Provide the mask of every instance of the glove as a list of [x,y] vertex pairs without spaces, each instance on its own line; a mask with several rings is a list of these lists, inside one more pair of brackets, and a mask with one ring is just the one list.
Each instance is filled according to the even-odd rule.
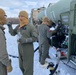
[[12,70],[12,66],[7,66],[7,72],[11,72]]
[[22,37],[17,41],[21,43],[21,44],[28,43],[32,42],[32,38],[27,38],[27,39],[23,37]]
[[[7,66],[7,72],[11,72],[12,70],[12,66],[10,65],[11,66]],[[11,60],[10,58],[10,62],[11,64]]]
[[10,22],[7,22],[7,26],[11,26],[12,24],[11,20]]

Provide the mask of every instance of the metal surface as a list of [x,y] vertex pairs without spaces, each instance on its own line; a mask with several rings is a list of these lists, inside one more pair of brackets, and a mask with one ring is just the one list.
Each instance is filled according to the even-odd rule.
[[43,11],[38,14],[38,19],[42,20],[40,19],[44,16],[46,16],[54,22],[56,22],[60,19],[60,15],[61,13],[70,11],[70,5],[71,1],[74,1],[72,0],[61,0],[56,3],[48,7]]

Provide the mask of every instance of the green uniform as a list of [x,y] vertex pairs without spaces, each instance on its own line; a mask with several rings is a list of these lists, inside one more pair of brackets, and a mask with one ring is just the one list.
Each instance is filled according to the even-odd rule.
[[[19,37],[20,35],[20,37],[23,41],[23,43],[19,41],[18,42],[19,58],[19,62],[20,68],[22,71],[23,75],[33,75],[33,62],[34,54],[33,41],[34,43],[37,39],[37,32],[34,26],[29,24],[27,25],[26,25],[21,28],[20,29],[18,25],[15,29],[12,29],[12,26],[9,26],[9,31],[11,35],[15,36],[17,34]],[[21,34],[19,34],[19,33],[20,33]]]
[[41,64],[45,64],[45,60],[49,54],[49,41],[48,43],[49,31],[48,33],[49,27],[47,25],[43,24],[41,24],[38,28],[38,34],[39,46],[39,61]]
[[7,71],[6,67],[9,66],[11,66],[11,63],[8,57],[8,54],[6,48],[6,39],[4,33],[4,28],[1,24],[0,27],[0,75],[7,75]]

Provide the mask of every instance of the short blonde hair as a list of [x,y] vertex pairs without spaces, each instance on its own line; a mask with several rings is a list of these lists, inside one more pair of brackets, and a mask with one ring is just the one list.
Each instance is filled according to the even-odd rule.
[[48,17],[43,17],[42,21],[44,22],[48,22],[49,21]]

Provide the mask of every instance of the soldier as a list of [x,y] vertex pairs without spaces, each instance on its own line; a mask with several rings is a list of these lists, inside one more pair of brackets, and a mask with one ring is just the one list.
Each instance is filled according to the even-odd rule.
[[8,55],[6,47],[6,41],[4,29],[6,28],[3,27],[4,23],[5,25],[7,21],[6,20],[6,14],[4,10],[0,8],[0,75],[7,75],[7,72],[11,72],[12,70],[12,68],[10,60],[8,56]]
[[49,45],[47,33],[48,33],[49,27],[46,25],[48,25],[48,21],[49,21],[47,17],[44,17],[42,21],[42,23],[39,27],[38,25],[38,34],[39,48],[39,61],[41,65],[46,66],[48,64],[46,63],[45,62],[46,58],[50,58],[49,53]]
[[52,31],[51,29],[50,32],[52,32],[52,38],[53,36],[51,43],[52,41],[52,45],[56,47],[56,49],[62,48],[61,47],[61,45],[65,39],[65,28],[61,21],[62,20],[58,20],[58,25],[54,28],[56,29]]
[[17,41],[18,43],[19,57],[19,65],[21,70],[23,74],[24,75],[33,75],[33,63],[34,53],[33,42],[37,41],[37,32],[33,24],[32,26],[29,22],[28,17],[28,13],[25,11],[20,11],[19,14],[19,20],[20,24],[14,29],[12,29],[12,27],[10,23],[7,24],[9,29],[9,33],[13,36],[17,35],[18,37]]

